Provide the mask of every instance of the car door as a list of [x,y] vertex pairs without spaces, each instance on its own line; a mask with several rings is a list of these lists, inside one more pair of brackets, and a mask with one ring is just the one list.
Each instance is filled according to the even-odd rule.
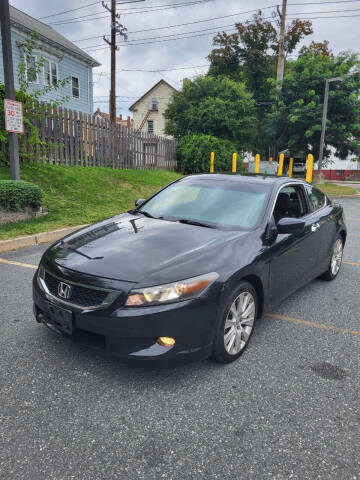
[[314,276],[315,266],[318,256],[319,244],[316,226],[316,218],[312,216],[306,194],[302,184],[298,183],[296,184],[289,184],[279,190],[275,203],[271,221],[277,222],[284,217],[302,218],[305,224],[304,230],[300,233],[286,234],[278,234],[269,247],[270,261],[270,289],[271,303],[274,304],[281,300],[306,283]]
[[305,189],[308,199],[311,211],[311,219],[314,225],[316,225],[316,238],[319,244],[318,256],[316,261],[318,270],[321,273],[327,269],[336,233],[336,223],[332,217],[333,206],[325,194],[315,187],[306,184]]

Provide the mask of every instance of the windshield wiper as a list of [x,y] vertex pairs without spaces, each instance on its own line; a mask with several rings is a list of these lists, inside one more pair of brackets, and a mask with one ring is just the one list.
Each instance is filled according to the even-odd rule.
[[204,227],[209,228],[218,228],[213,225],[208,223],[189,219],[178,219],[177,221],[180,223],[192,225]]
[[149,218],[159,219],[157,218],[159,217],[154,216],[148,212],[143,210],[136,210],[137,213],[140,213]]

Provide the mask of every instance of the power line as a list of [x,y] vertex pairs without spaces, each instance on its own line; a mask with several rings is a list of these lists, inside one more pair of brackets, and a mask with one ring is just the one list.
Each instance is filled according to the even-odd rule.
[[86,4],[82,6],[77,8],[71,9],[57,13],[48,15],[47,16],[39,17],[39,20],[48,18],[61,15],[79,10],[90,7],[91,6],[96,4],[100,4],[100,1],[98,0],[98,1],[88,4]]
[[[62,15],[83,9],[85,8],[85,9],[96,4],[101,4],[100,0],[96,0],[98,1],[92,3],[86,4],[80,7],[75,8],[60,12],[48,15],[43,17],[39,17],[40,20],[43,19]],[[116,2],[117,4],[121,4],[136,3],[146,1],[144,0],[131,0],[133,1]]]
[[[246,11],[239,12],[232,14],[221,16],[209,18],[207,19],[184,23],[180,24],[176,24],[167,26],[145,29],[134,31],[130,31],[129,34],[141,33],[149,31],[160,30],[181,26],[191,25],[220,19],[243,15],[250,13],[256,12],[260,9],[254,9]],[[97,38],[102,38],[102,35],[98,36],[90,37],[84,39],[72,40],[74,42],[83,41],[92,39]],[[276,5],[272,5],[272,6],[261,8],[261,10],[271,9],[276,7]]]
[[[226,25],[204,29],[186,32],[170,34],[161,36],[151,37],[144,38],[134,39],[132,43],[136,41],[144,41],[148,40],[161,39],[176,36],[202,32],[211,30],[212,31],[230,27],[234,27],[234,24],[229,24],[227,25]],[[101,44],[95,44],[97,45],[93,45],[85,47],[86,50],[89,49],[98,47]],[[123,44],[119,43],[119,46]]]
[[[136,39],[132,42],[124,42],[118,45],[124,47],[142,45],[150,45],[158,43],[178,40],[199,37],[207,35],[215,34],[220,31],[216,28],[215,30],[204,34],[190,35],[186,35],[186,33],[193,33],[191,32],[178,33],[178,38],[170,38],[162,39],[169,36],[153,37],[153,39],[158,38],[159,40],[150,41],[144,42],[137,42],[137,40],[144,40],[142,39]],[[314,17],[290,17],[295,14],[290,14],[289,17],[294,18],[298,18],[301,20],[316,20],[321,19],[344,18],[354,18],[360,16],[359,14],[353,15],[322,16]],[[85,47],[82,49],[86,50],[89,48],[89,52],[93,52],[103,50],[103,48],[94,48],[101,45],[101,44],[95,45],[92,47]],[[236,33],[236,31],[231,31],[224,30],[225,33]],[[272,17],[267,17],[267,19],[272,19]],[[273,23],[273,19],[269,21]]]
[[[149,42],[130,43],[130,42],[125,43],[121,43],[121,46],[128,46],[145,45],[149,45],[161,42],[166,42],[184,39],[199,37],[210,35],[218,33],[217,29],[212,32],[204,33],[202,34],[190,35],[182,37],[167,39],[164,40],[160,39],[155,41]],[[105,49],[104,48],[104,47],[102,48],[98,48],[90,50],[88,51],[91,52],[97,51]],[[236,33],[236,31],[231,30],[233,31],[229,31],[229,33]]]
[[[122,13],[128,15],[161,11],[170,9],[186,7],[195,5],[200,4],[211,2],[217,0],[193,0],[195,1],[185,3],[175,4],[168,6],[154,9],[142,10],[138,10],[134,12],[130,11],[119,11]],[[71,19],[65,19],[56,21],[48,24],[53,25],[64,25],[74,23],[78,23],[78,21],[89,21],[89,20],[105,18],[106,16],[95,17],[94,14],[85,15]],[[97,13],[98,16],[101,13]],[[85,18],[89,16],[91,18]]]

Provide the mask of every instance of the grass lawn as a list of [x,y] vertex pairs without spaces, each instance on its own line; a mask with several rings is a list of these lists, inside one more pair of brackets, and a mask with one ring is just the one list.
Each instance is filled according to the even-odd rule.
[[[113,170],[108,168],[92,167],[70,167],[35,163],[21,165],[21,179],[34,183],[41,187],[44,192],[43,205],[49,209],[49,214],[39,219],[0,226],[0,240],[42,232],[49,231],[64,227],[90,223],[109,217],[132,208],[137,198],[145,198],[158,190],[162,187],[181,176],[177,173],[160,170]],[[9,168],[0,166],[0,179],[10,179]]]
[[330,195],[353,195],[359,193],[354,189],[346,186],[334,184],[335,183],[326,183],[324,184],[320,184],[314,185],[317,187],[322,190],[325,194]]

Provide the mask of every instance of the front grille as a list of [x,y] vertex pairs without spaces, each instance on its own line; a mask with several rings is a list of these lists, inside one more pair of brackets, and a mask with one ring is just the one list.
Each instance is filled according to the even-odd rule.
[[[98,306],[102,304],[110,292],[106,291],[99,290],[78,285],[70,284],[71,288],[70,295],[66,300],[69,303],[83,307]],[[59,284],[62,282],[60,280],[49,273],[45,272],[44,282],[47,288],[52,295],[60,299],[60,300],[64,300],[58,293]],[[67,283],[65,279],[63,283]]]

